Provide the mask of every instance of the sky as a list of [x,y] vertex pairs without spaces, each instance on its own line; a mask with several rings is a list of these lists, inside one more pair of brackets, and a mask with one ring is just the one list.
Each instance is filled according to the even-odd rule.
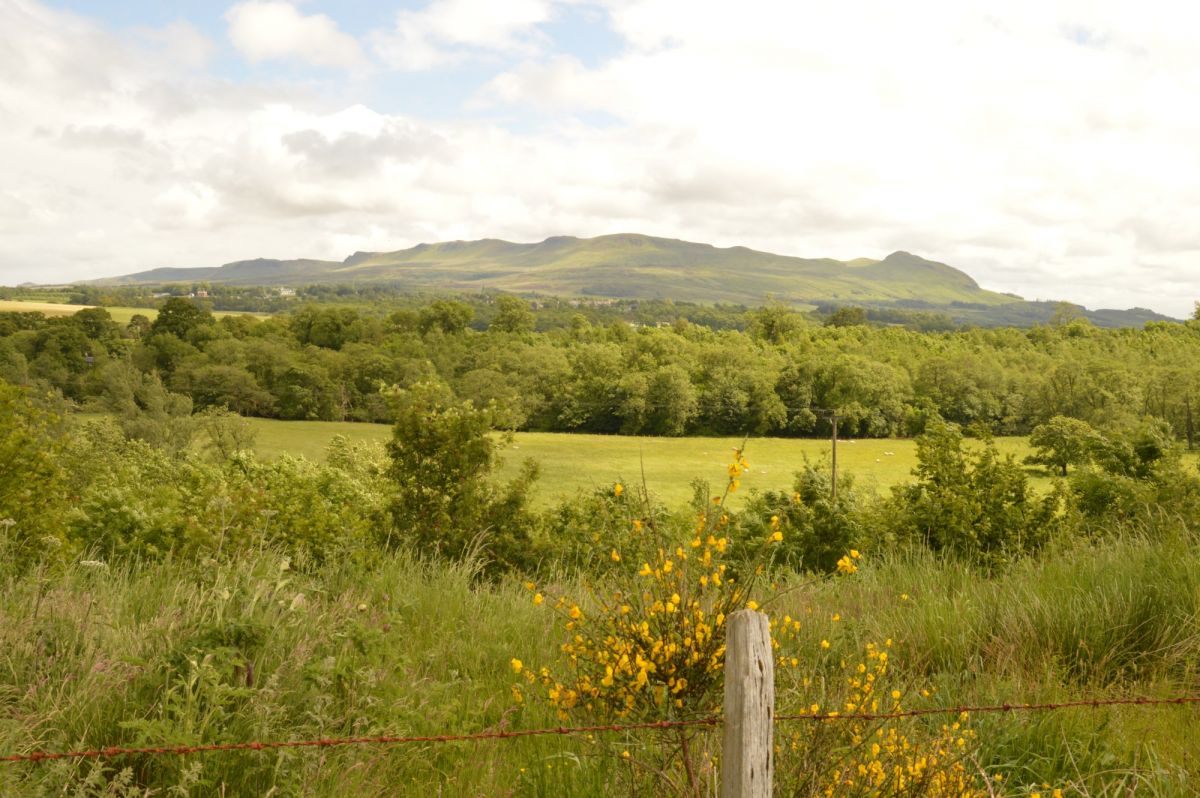
[[1189,316],[1200,288],[1200,4],[1161,0],[1015,0],[1001,5],[957,0],[810,2],[678,0],[215,0],[0,0],[0,284],[66,282],[169,266],[210,266],[253,257],[343,259],[357,250],[392,251],[424,242],[491,237],[519,241],[632,232],[809,257],[878,258],[902,249],[961,268],[987,288],[1099,307],[1146,307],[1176,316]]

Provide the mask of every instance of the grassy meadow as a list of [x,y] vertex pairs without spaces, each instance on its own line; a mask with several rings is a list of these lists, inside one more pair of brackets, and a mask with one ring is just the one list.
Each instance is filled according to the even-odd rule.
[[[0,752],[381,734],[422,735],[561,725],[543,699],[512,700],[512,657],[532,668],[554,663],[564,632],[549,604],[536,608],[519,582],[478,583],[462,565],[422,565],[402,555],[385,555],[368,567],[342,562],[299,573],[281,556],[265,550],[259,557],[216,563],[174,561],[110,568],[81,561],[58,573],[34,572],[10,579],[0,597],[0,707]],[[801,631],[782,650],[801,664],[778,675],[777,712],[838,705],[840,685],[869,642],[895,641],[883,689],[899,691],[906,707],[1052,701],[1082,696],[1176,695],[1195,686],[1200,658],[1200,571],[1194,567],[1196,539],[1186,531],[1160,531],[1023,561],[992,580],[967,567],[926,556],[867,555],[852,577],[783,584],[764,607],[772,616],[802,619]],[[653,775],[635,770],[671,740],[654,731],[461,743],[278,750],[0,765],[0,795],[142,796],[146,785],[170,785],[175,795],[447,795],[530,796],[666,794]],[[972,717],[971,769],[986,775],[995,795],[1028,796],[1048,785],[1072,796],[1191,796],[1200,768],[1193,751],[1198,707],[1127,707]],[[817,794],[830,769],[862,747],[838,748],[802,722],[777,724],[777,794]],[[889,722],[914,742],[936,736],[945,717]],[[538,589],[580,591],[584,587],[568,579]],[[703,732],[692,743],[716,748],[717,732]],[[716,789],[712,770],[703,771],[702,787]]]
[[[669,506],[679,506],[691,497],[690,481],[699,478],[716,483],[724,479],[724,466],[734,448],[743,444],[742,438],[679,437],[675,438],[522,432],[513,434],[513,445],[504,450],[501,476],[515,476],[523,458],[534,458],[542,467],[537,496],[539,503],[552,503],[576,492],[621,481],[633,485],[645,478],[646,486]],[[249,419],[256,433],[256,452],[266,458],[286,453],[321,460],[325,447],[336,434],[359,442],[386,441],[391,435],[390,425],[343,422],[294,421]],[[916,446],[912,439],[841,439],[838,446],[838,471],[852,473],[860,486],[884,492],[907,479],[916,463]],[[752,438],[745,441],[746,456],[752,466],[743,483],[745,489],[786,490],[792,486],[793,474],[806,457],[814,462],[830,456],[829,440],[784,438]],[[999,451],[1021,458],[1031,451],[1024,437],[998,438]],[[1028,473],[1036,486],[1048,486],[1050,481],[1040,469],[1030,468]]]
[[[19,300],[0,300],[0,312],[40,312],[49,317],[56,316],[69,316],[87,307],[93,306]],[[116,323],[128,324],[134,315],[143,315],[152,320],[157,316],[157,309],[113,306],[105,308]],[[213,311],[213,315],[218,318],[226,316],[249,315],[264,317],[270,314],[223,311]]]

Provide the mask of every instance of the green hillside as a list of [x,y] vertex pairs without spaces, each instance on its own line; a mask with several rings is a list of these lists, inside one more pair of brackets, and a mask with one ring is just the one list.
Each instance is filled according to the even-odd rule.
[[251,259],[205,269],[158,269],[108,281],[118,283],[196,280],[238,284],[297,284],[319,282],[387,282],[421,288],[468,290],[488,289],[576,296],[666,298],[682,301],[760,303],[768,294],[784,302],[921,300],[943,305],[954,301],[993,305],[1012,303],[1012,297],[983,290],[965,272],[900,251],[882,260],[847,263],[831,259],[809,259],[777,255],[741,247],[719,248],[710,245],[624,233],[594,238],[553,237],[537,244],[518,244],[492,239],[419,245],[405,250],[383,253],[358,252],[343,261]]
[[[982,289],[974,279],[959,269],[900,250],[879,261],[866,258],[845,261],[784,256],[740,247],[719,248],[706,244],[634,234],[621,234],[587,238],[555,236],[538,243],[523,244],[491,239],[424,244],[393,252],[357,252],[342,261],[252,259],[209,268],[188,269],[162,268],[97,282],[111,284],[203,282],[239,285],[301,285],[319,283],[384,283],[406,290],[478,292],[484,290],[595,298],[668,299],[687,302],[761,304],[769,298],[802,307],[833,304],[939,311],[961,322],[985,325],[1042,323],[1053,315],[1055,303],[1034,304],[1015,296]],[[1147,311],[1102,311],[1084,313],[1101,326],[1131,326],[1166,317]]]

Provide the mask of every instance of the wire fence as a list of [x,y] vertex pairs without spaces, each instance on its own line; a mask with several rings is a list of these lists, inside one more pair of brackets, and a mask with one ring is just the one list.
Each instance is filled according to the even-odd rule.
[[[457,742],[508,739],[556,735],[568,735],[723,726],[723,719],[716,715],[692,719],[568,727],[563,726],[520,730],[494,730],[463,734],[412,736],[366,736],[279,741],[255,741],[193,745],[135,747],[114,747],[58,752],[34,751],[29,753],[0,756],[0,763],[35,763],[55,760],[112,758],[131,755],[187,755],[212,752],[253,751],[298,748],[323,748],[358,745],[382,745]],[[1116,706],[1175,706],[1200,704],[1200,696],[1189,695],[1163,698],[1139,697],[1076,699],[1063,702],[946,706],[877,713],[813,713],[777,715],[774,722],[823,721],[884,721],[943,714],[947,715],[1038,712],[1074,708],[1098,708]]]

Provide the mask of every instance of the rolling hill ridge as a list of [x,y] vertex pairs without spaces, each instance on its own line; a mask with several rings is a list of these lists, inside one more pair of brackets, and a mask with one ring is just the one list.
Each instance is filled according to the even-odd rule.
[[[392,252],[357,252],[342,261],[256,259],[203,268],[162,268],[94,282],[105,284],[192,282],[279,286],[319,283],[384,283],[412,290],[443,291],[499,291],[604,298],[661,299],[707,303],[723,302],[757,305],[769,298],[795,305],[837,304],[943,312],[958,320],[982,324],[1026,324],[1049,319],[1056,303],[1030,303],[1016,296],[985,290],[964,271],[899,250],[881,260],[865,259],[846,261],[785,256],[739,247],[719,248],[711,245],[635,234],[618,234],[587,238],[557,236],[529,245],[494,239],[423,244]],[[1139,325],[1149,320],[1168,318],[1149,311],[1080,311],[1104,326]]]

